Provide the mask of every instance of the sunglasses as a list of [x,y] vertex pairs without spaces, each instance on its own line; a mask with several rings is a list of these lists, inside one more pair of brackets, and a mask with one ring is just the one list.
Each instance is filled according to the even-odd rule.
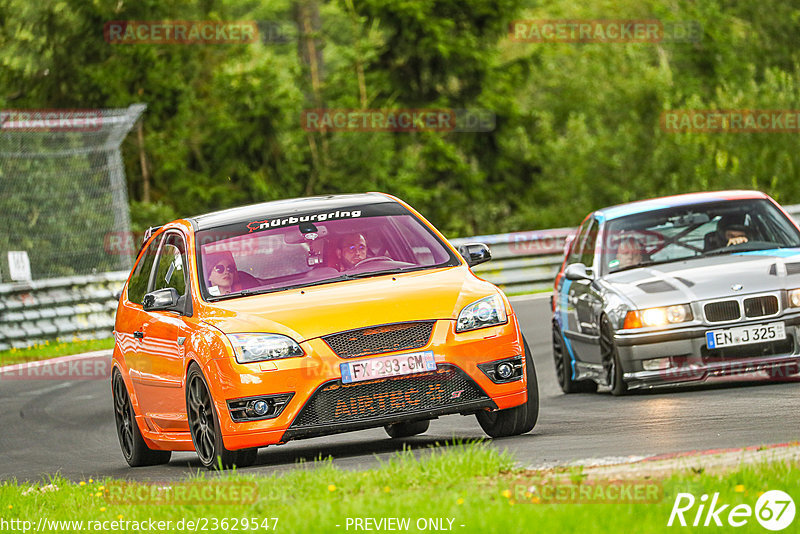
[[345,249],[346,250],[350,252],[355,252],[357,251],[362,252],[366,250],[366,246],[362,244],[358,244],[360,245],[354,245],[350,246]]
[[236,270],[235,266],[231,265],[217,264],[214,268],[215,271],[220,274],[224,273],[226,270],[231,273],[235,273],[237,271]]

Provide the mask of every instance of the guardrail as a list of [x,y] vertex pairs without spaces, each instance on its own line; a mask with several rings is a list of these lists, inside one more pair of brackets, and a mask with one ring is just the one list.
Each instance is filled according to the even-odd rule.
[[123,285],[128,276],[128,272],[112,272],[100,274],[51,279],[21,283],[0,284],[0,350],[28,347],[37,344],[59,340],[63,341],[108,338],[113,330],[117,301],[114,295]]
[[[111,272],[102,274],[44,280],[24,283],[0,284],[0,351],[11,347],[20,348],[61,338],[61,340],[106,338],[111,336],[117,304],[114,294],[121,288],[127,278],[128,272]],[[460,238],[449,240],[455,246],[472,242],[481,242],[490,246],[494,260],[473,268],[477,275],[499,286],[509,295],[522,294],[550,288],[562,260],[565,240],[575,228],[560,228],[545,230]],[[788,213],[796,220],[800,220],[800,205],[784,206]]]
[[492,254],[492,261],[477,266],[472,270],[479,276],[499,286],[509,295],[523,294],[546,289],[551,286],[561,264],[565,242],[568,236],[574,232],[573,228],[556,229],[470,237],[449,240],[456,247],[462,244],[473,242],[485,243],[490,247]]

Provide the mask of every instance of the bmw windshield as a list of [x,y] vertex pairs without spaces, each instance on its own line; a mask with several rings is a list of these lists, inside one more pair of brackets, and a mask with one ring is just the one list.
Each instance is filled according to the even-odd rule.
[[672,208],[636,214],[611,220],[607,223],[602,251],[603,263],[606,274],[634,268],[702,257],[796,247],[800,247],[800,232],[774,204],[765,199],[742,200],[717,202]]
[[197,232],[198,270],[202,277],[201,286],[206,300],[217,300],[359,278],[431,268],[459,265],[457,258],[428,227],[401,205],[393,203],[338,208],[330,213],[313,212],[274,215],[266,214],[262,218]]

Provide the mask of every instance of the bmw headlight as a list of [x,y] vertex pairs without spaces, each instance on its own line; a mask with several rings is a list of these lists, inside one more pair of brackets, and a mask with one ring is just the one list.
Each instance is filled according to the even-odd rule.
[[238,363],[247,363],[305,356],[302,348],[292,339],[284,335],[274,334],[244,333],[246,334],[226,334],[234,349],[235,357]]
[[788,301],[790,307],[800,307],[800,289],[793,289],[788,291]]
[[477,301],[466,306],[460,313],[457,321],[456,332],[463,332],[506,323],[507,321],[507,316],[503,301],[497,294]]
[[649,308],[643,310],[629,311],[626,315],[623,328],[628,329],[628,328],[653,327],[663,326],[685,322],[693,320],[693,314],[689,305],[682,304],[664,307]]

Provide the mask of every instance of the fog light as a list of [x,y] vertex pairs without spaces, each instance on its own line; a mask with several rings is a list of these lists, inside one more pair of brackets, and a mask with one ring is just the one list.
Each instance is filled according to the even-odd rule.
[[670,357],[664,357],[662,358],[658,358],[643,360],[642,365],[644,370],[651,371],[664,370],[670,368]]
[[269,409],[269,405],[266,401],[262,400],[257,400],[252,402],[250,407],[253,413],[257,416],[262,416],[266,414]]
[[513,374],[514,370],[511,364],[506,362],[502,362],[496,366],[496,373],[497,377],[503,380],[510,378]]

